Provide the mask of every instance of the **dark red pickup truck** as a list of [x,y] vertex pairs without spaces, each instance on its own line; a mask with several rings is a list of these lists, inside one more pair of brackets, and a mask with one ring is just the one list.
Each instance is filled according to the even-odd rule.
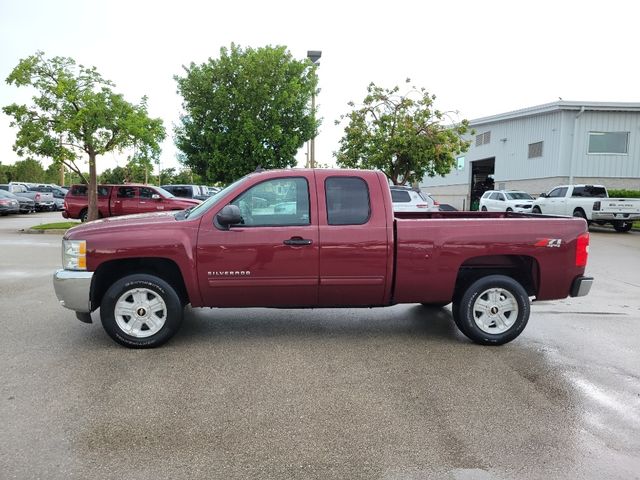
[[[202,203],[198,200],[179,198],[162,188],[148,185],[126,184],[128,185],[97,185],[99,218],[171,210],[183,210]],[[65,197],[62,215],[64,218],[79,219],[86,222],[88,208],[87,185],[79,184],[71,187]]]
[[527,325],[531,299],[547,300],[587,294],[594,279],[584,276],[589,240],[586,221],[579,218],[549,217],[514,213],[446,212],[394,214],[387,179],[379,172],[351,170],[291,170],[257,172],[244,177],[188,212],[168,212],[100,220],[72,228],[63,239],[63,267],[54,276],[54,286],[61,305],[76,311],[79,319],[90,323],[90,313],[100,307],[101,322],[112,339],[128,347],[154,347],[168,340],[180,328],[185,304],[195,307],[267,307],[290,308],[329,307],[373,307],[407,303],[443,306],[452,302],[453,317],[461,332],[480,344],[503,344],[516,338]]

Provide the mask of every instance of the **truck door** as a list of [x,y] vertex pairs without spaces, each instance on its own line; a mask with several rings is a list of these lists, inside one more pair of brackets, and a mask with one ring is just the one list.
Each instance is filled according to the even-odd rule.
[[567,214],[566,213],[566,198],[565,198],[568,188],[566,187],[558,187],[549,192],[546,202],[547,208],[542,212],[546,214],[563,215]]
[[390,260],[392,256],[387,219],[380,182],[376,174],[372,172],[363,172],[352,175],[336,175],[330,172],[316,171],[319,210],[320,268],[319,306],[368,306],[385,304],[386,282],[390,280]]
[[316,306],[318,299],[318,258],[319,252],[316,195],[313,173],[301,175],[296,171],[276,178],[255,179],[229,203],[238,206],[242,215],[243,223],[226,230],[215,224],[214,219],[202,221],[198,232],[197,261],[198,275],[204,305],[226,307],[260,306],[269,307],[293,307]]
[[[150,212],[163,211],[165,210],[165,206],[163,202],[163,197],[158,194],[157,191],[152,188],[148,187],[139,187],[139,207],[138,211],[141,213],[146,213]],[[153,195],[157,195],[161,198],[153,198],[152,199]]]
[[134,186],[121,186],[116,188],[115,198],[112,197],[112,207],[111,211],[114,216],[124,215],[138,213],[139,202],[138,193],[138,188]]

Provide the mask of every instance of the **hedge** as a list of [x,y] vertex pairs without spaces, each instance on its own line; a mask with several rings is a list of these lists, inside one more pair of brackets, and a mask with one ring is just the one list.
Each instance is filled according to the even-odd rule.
[[640,190],[629,190],[623,189],[619,190],[611,189],[609,190],[608,191],[609,197],[614,198],[614,197],[623,198],[640,198]]

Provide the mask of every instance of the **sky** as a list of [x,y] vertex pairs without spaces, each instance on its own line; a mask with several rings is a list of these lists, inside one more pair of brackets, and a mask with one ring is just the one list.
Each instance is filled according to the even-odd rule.
[[[20,60],[42,49],[47,55],[72,57],[80,64],[95,66],[102,75],[116,83],[115,91],[134,104],[147,95],[150,116],[163,118],[168,135],[162,146],[161,168],[178,167],[172,131],[179,118],[182,103],[172,76],[182,73],[182,66],[218,57],[220,48],[234,43],[255,48],[270,45],[286,45],[294,57],[304,59],[308,50],[321,50],[318,104],[322,124],[316,140],[316,162],[331,164],[345,125],[335,126],[334,121],[349,110],[348,101],[362,102],[370,81],[387,88],[403,84],[406,78],[437,96],[436,105],[440,110],[458,112],[456,118],[473,119],[563,99],[581,101],[640,101],[640,67],[637,23],[640,16],[640,2],[612,0],[605,2],[563,0],[527,2],[490,0],[429,2],[425,1],[324,1],[320,2],[261,0],[224,2],[185,0],[176,1],[116,0],[0,0],[0,107],[14,102],[28,103],[33,92],[5,84],[4,80]],[[11,148],[16,138],[7,116],[0,111],[0,164],[10,164],[19,159]],[[98,171],[126,164],[126,153],[109,153],[98,159]],[[304,146],[297,156],[300,166],[305,162]],[[41,159],[45,167],[51,162]]]

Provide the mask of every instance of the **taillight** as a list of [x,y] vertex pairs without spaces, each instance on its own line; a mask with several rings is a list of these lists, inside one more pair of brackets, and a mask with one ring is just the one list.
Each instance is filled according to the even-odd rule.
[[438,206],[441,204],[437,201],[434,201],[434,206]]
[[578,237],[576,244],[576,256],[575,263],[577,267],[582,267],[586,266],[588,257],[589,245],[589,233],[584,233]]
[[10,201],[5,199],[0,199],[0,205],[9,205],[10,203]]
[[593,205],[593,210],[595,211],[599,211],[601,208],[601,202],[599,201],[595,201]]
[[39,202],[41,197],[40,193],[36,193],[35,198],[36,203],[38,200]]

